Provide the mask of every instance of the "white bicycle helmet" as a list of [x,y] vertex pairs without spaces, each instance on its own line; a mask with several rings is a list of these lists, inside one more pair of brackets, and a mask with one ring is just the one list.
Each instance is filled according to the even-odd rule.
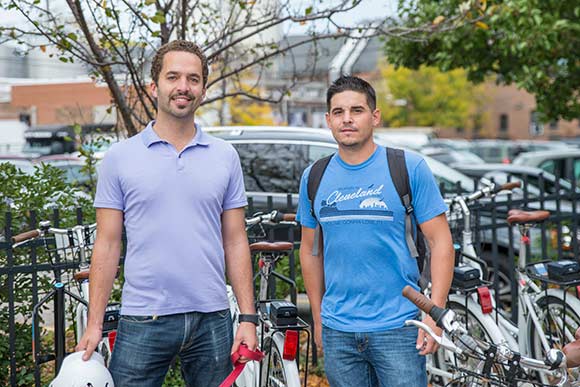
[[114,383],[111,375],[108,370],[104,365],[103,357],[99,353],[94,352],[88,361],[83,361],[82,358],[84,351],[80,351],[71,354],[66,357],[63,362],[60,370],[57,376],[48,387],[114,387]]

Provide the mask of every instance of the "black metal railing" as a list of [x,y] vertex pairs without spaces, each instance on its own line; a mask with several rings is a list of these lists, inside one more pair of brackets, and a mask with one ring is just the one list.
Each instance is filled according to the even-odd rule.
[[[548,209],[551,213],[549,221],[538,226],[540,232],[531,255],[544,259],[552,258],[559,259],[566,258],[579,259],[579,224],[578,207],[580,203],[580,190],[561,190],[557,185],[553,192],[546,192],[542,189],[537,197],[528,192],[524,177],[524,190],[506,198],[500,197],[475,204],[472,208],[475,243],[478,253],[485,252],[491,256],[491,265],[497,272],[502,265],[501,259],[507,259],[512,289],[512,306],[517,306],[517,288],[513,277],[514,260],[519,251],[519,234],[506,224],[505,218],[509,208]],[[63,276],[65,271],[76,269],[75,263],[58,268],[63,272],[54,272],[54,267],[42,258],[42,246],[32,244],[25,255],[12,249],[10,241],[11,235],[25,230],[16,229],[12,213],[1,214],[4,218],[4,229],[0,239],[0,322],[0,332],[7,329],[7,359],[0,363],[0,382],[12,386],[22,385],[20,378],[28,375],[34,385],[40,386],[41,373],[33,370],[32,348],[27,348],[22,329],[29,329],[28,340],[29,345],[32,326],[26,327],[27,317],[31,315],[33,306],[46,291],[46,275]],[[250,215],[258,211],[266,212],[276,209],[288,212],[296,211],[297,195],[258,195],[250,197],[246,214]],[[300,237],[299,227],[268,229],[270,240],[290,240],[298,249]],[[289,276],[294,281],[299,274],[294,252],[289,257]],[[28,229],[36,228],[38,220],[35,211],[30,211]],[[52,224],[58,228],[61,217],[59,211],[55,210],[52,215]],[[76,209],[76,223],[81,224],[87,215]],[[35,326],[34,333],[39,334],[39,327]],[[312,356],[313,362],[317,361],[316,356]],[[446,196],[455,192],[444,192]],[[27,292],[27,296],[22,296],[22,292]]]

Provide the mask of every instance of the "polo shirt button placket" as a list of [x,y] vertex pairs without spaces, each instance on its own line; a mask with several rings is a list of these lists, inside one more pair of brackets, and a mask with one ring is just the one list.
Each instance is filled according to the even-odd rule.
[[177,169],[180,173],[181,172],[184,170],[184,161],[182,155],[178,155],[177,162]]

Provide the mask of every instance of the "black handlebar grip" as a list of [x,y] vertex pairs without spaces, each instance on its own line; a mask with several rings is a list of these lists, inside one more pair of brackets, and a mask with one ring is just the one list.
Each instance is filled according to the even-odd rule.
[[437,306],[428,298],[421,293],[417,291],[413,288],[407,284],[403,290],[402,295],[415,304],[418,308],[429,315],[436,323],[439,328],[444,328],[442,321],[442,317],[447,313],[447,309],[441,308]]
[[28,239],[35,238],[39,236],[40,236],[40,230],[32,230],[13,236],[11,239],[13,244],[18,243],[24,241]]
[[502,185],[497,185],[495,188],[494,193],[497,193],[503,190],[512,190],[515,188],[520,188],[521,186],[521,181],[512,181],[514,182],[509,182]]

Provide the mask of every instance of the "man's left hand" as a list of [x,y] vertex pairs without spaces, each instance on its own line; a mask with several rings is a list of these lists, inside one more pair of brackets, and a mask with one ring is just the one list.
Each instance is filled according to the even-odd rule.
[[[421,329],[419,331],[416,344],[416,348],[420,351],[420,355],[425,355],[430,354],[436,352],[439,347],[439,345],[431,336]],[[432,329],[434,333],[441,337],[442,334],[442,329],[436,326],[436,324],[430,316],[426,316],[423,320],[423,324],[424,323]]]
[[[256,325],[250,322],[241,322],[238,327],[234,340],[231,352],[232,355],[238,351],[239,347],[242,343],[246,345],[248,349],[252,351],[256,350],[257,346],[257,340]],[[238,361],[243,363],[251,360],[242,356]]]

